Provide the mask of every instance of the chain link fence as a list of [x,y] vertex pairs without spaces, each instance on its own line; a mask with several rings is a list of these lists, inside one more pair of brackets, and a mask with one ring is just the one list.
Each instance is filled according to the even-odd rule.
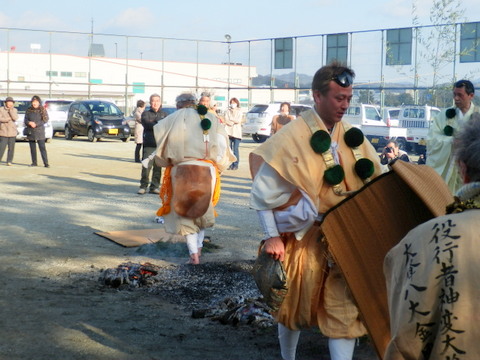
[[[357,74],[354,88],[356,101],[391,106],[407,102],[448,107],[452,103],[451,86],[456,79],[467,78],[476,83],[480,57],[475,54],[479,43],[475,30],[478,23],[470,23],[395,29],[384,29],[333,34],[318,34],[286,38],[287,48],[277,48],[282,39],[273,38],[248,40],[236,40],[225,34],[225,41],[213,41],[59,31],[51,31],[11,28],[0,28],[0,91],[3,95],[26,96],[37,94],[47,97],[89,98],[98,97],[113,99],[125,109],[134,107],[137,99],[146,98],[153,93],[160,93],[165,103],[172,104],[177,94],[186,91],[198,94],[208,92],[221,109],[226,107],[230,98],[237,97],[244,108],[250,108],[253,104],[285,101],[311,104],[310,84],[316,70],[336,57],[351,66]],[[465,48],[466,31],[475,32],[470,46]],[[278,55],[287,55],[287,66],[278,66]],[[447,32],[449,37],[438,35]],[[399,39],[392,39],[399,33]]]

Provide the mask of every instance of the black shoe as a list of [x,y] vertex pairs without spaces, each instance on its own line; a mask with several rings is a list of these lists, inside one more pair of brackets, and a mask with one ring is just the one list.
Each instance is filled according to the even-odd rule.
[[32,163],[32,164],[28,166],[33,167],[39,166],[35,163]]
[[50,165],[48,164],[43,165],[47,168],[50,168]]
[[232,165],[231,168],[231,170],[238,170],[238,165]]

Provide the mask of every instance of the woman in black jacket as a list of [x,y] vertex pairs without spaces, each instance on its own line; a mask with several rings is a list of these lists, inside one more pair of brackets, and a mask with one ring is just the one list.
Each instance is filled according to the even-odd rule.
[[44,107],[41,104],[41,100],[39,96],[36,95],[31,98],[31,106],[26,111],[24,121],[27,139],[29,141],[32,163],[30,166],[37,166],[37,157],[36,144],[37,142],[44,165],[47,169],[49,166],[45,142],[46,142],[45,129],[45,125],[48,121],[48,114]]

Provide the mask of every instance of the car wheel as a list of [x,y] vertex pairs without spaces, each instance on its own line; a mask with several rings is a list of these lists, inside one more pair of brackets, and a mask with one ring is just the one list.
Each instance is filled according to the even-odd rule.
[[252,138],[254,142],[258,143],[262,143],[265,142],[268,137],[264,135],[252,134]]
[[89,128],[87,134],[88,140],[91,142],[95,142],[97,141],[97,137],[96,139],[94,132],[92,128]]
[[67,126],[65,128],[65,139],[68,140],[72,140],[73,136],[72,135],[71,129]]
[[127,138],[122,138],[122,141],[126,143],[127,142],[130,140],[130,137],[125,137]]

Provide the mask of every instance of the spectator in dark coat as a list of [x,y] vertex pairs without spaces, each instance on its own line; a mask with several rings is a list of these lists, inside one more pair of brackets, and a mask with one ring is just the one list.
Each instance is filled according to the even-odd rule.
[[32,162],[30,166],[38,166],[37,159],[36,143],[38,143],[39,150],[45,167],[50,167],[48,160],[46,148],[45,124],[47,123],[49,119],[47,111],[42,105],[40,97],[36,95],[31,98],[31,106],[26,111],[24,119],[25,128],[27,139],[29,142]]
[[[143,134],[143,153],[142,160],[147,158],[156,151],[156,142],[154,137],[153,126],[167,115],[161,110],[161,97],[157,94],[152,94],[150,97],[150,110],[142,112],[141,121],[144,129]],[[141,195],[145,194],[148,187],[150,193],[159,194],[160,181],[161,175],[161,167],[157,166],[152,158],[148,163],[148,167],[142,167],[142,170],[140,183],[140,187],[137,193]],[[152,173],[150,181],[150,172]]]

